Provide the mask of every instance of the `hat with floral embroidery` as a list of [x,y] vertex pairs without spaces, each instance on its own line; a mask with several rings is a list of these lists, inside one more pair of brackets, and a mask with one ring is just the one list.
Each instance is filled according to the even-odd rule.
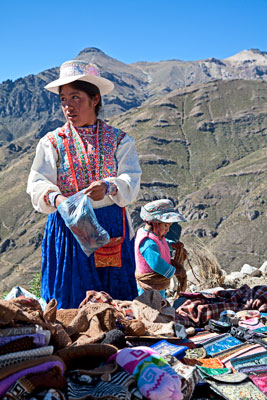
[[144,221],[149,222],[154,222],[158,221],[167,223],[182,222],[186,222],[186,220],[181,213],[174,209],[174,205],[172,201],[168,199],[160,199],[148,203],[141,208],[140,216]]
[[114,84],[109,80],[105,78],[101,77],[98,69],[96,65],[80,60],[72,60],[63,63],[60,68],[60,76],[58,79],[51,82],[45,86],[45,89],[57,94],[59,93],[59,87],[70,83],[79,80],[87,82],[93,84],[99,88],[101,96],[109,93],[114,89]]

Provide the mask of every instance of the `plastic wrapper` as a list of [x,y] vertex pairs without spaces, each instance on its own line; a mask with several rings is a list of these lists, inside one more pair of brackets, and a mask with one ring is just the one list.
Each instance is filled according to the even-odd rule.
[[58,206],[58,210],[66,225],[72,232],[86,255],[89,256],[98,249],[110,241],[110,237],[108,233],[98,222],[88,196],[82,192],[78,192],[64,201]]

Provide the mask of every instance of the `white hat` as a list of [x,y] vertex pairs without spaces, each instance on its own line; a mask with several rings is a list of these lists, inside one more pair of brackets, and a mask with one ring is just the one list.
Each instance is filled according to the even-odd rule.
[[110,80],[100,77],[99,71],[96,65],[88,63],[84,61],[78,60],[72,60],[63,63],[60,68],[60,76],[57,80],[53,81],[45,86],[45,90],[46,89],[54,93],[59,94],[59,87],[63,85],[68,84],[77,80],[88,82],[93,84],[99,88],[101,96],[105,95],[111,92],[114,88],[114,84]]

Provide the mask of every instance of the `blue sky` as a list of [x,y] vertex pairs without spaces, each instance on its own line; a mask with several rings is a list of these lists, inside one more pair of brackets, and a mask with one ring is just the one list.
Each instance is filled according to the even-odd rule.
[[245,49],[256,48],[267,52],[267,0],[123,0],[41,0],[1,0],[0,51],[1,57],[0,82],[7,79],[14,79],[37,73],[60,64],[75,57],[80,51],[87,47],[97,47],[110,56],[126,63],[138,61],[156,61],[173,59],[196,60],[212,57],[224,59]]

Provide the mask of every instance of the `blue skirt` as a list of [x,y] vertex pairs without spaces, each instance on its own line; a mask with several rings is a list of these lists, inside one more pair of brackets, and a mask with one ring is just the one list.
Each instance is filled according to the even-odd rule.
[[[134,238],[130,242],[129,235],[129,228],[126,218],[126,232],[125,239],[122,245],[122,267],[103,267],[95,268],[94,255],[87,257],[70,230],[66,226],[58,211],[48,216],[42,244],[41,290],[41,296],[48,302],[53,298],[57,300],[58,304],[57,308],[77,308],[85,297],[88,290],[103,291],[109,294],[114,299],[127,300],[131,300],[137,296],[137,289],[135,277]],[[99,223],[103,228],[107,230],[111,237],[123,236],[122,208],[116,205],[112,205],[94,210]]]

